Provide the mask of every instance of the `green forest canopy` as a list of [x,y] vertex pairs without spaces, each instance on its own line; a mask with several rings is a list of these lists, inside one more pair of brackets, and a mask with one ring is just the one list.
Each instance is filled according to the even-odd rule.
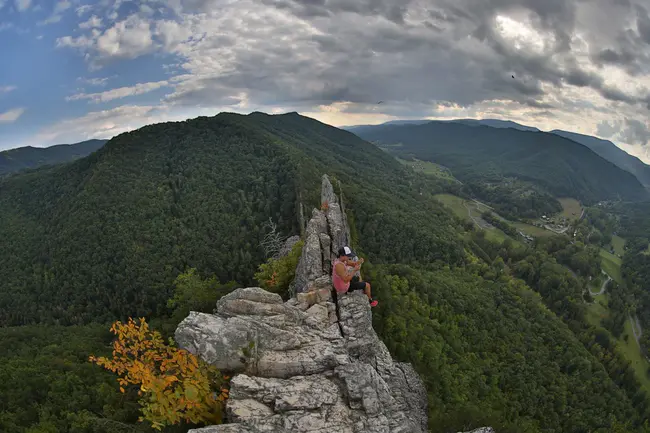
[[[608,432],[628,422],[628,431],[641,431],[641,421],[647,414],[647,403],[626,367],[615,355],[607,336],[598,334],[583,322],[582,283],[564,267],[570,265],[580,269],[580,278],[593,272],[594,255],[555,239],[534,247],[491,243],[445,209],[433,196],[449,190],[451,183],[416,174],[379,149],[354,135],[293,113],[279,116],[255,113],[245,116],[232,114],[150,126],[116,137],[95,154],[69,164],[40,169],[0,181],[0,323],[18,351],[3,351],[4,374],[32,380],[16,404],[0,400],[0,430],[35,433],[54,431],[92,432],[98,422],[128,431],[147,431],[147,426],[133,425],[133,399],[118,400],[117,385],[85,362],[87,354],[106,350],[107,321],[142,315],[162,326],[172,320],[167,302],[172,296],[175,277],[193,267],[205,278],[248,285],[265,257],[259,245],[264,223],[270,216],[286,235],[300,232],[300,204],[306,216],[320,204],[320,178],[325,172],[341,182],[356,246],[368,260],[368,273],[382,301],[373,318],[378,331],[397,359],[412,362],[428,384],[431,429],[447,433],[488,422],[502,432]],[[74,394],[74,408],[87,418],[71,418],[69,404],[57,396]],[[12,381],[0,381],[0,395],[11,395]],[[41,351],[56,367],[42,369]]]

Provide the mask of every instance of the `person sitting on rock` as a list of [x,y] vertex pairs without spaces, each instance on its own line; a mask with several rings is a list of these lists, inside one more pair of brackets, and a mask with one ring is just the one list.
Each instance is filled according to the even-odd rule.
[[357,290],[364,291],[369,299],[371,307],[375,307],[379,302],[372,299],[371,292],[371,287],[369,283],[361,280],[356,274],[359,270],[363,262],[363,259],[353,263],[351,259],[357,255],[347,245],[339,249],[337,256],[333,264],[332,271],[332,282],[337,293],[340,294],[348,292],[352,292]]

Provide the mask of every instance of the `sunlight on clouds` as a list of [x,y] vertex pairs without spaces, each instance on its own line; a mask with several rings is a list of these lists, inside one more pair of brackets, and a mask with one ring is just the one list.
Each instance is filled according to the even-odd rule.
[[533,28],[531,24],[519,21],[503,15],[497,15],[495,18],[497,32],[517,50],[527,52],[532,52],[539,55],[542,54],[555,44],[550,35],[544,35]]
[[26,110],[23,108],[15,108],[0,114],[0,123],[12,123],[19,119]]

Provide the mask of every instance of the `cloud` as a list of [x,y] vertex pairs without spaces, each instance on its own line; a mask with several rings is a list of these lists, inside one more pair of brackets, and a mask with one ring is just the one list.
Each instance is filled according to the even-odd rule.
[[[541,128],[564,129],[634,141],[635,146],[644,141],[640,125],[623,119],[642,121],[648,117],[650,100],[650,14],[640,0],[435,0],[179,0],[170,0],[127,8],[123,2],[99,2],[92,7],[93,15],[79,31],[57,39],[57,46],[78,49],[92,68],[129,60],[151,53],[165,65],[160,69],[177,77],[166,80],[169,90],[161,102],[172,109],[190,111],[196,108],[228,107],[235,110],[295,111],[325,116],[337,125],[354,123],[348,117],[357,119],[481,117],[511,118],[526,123],[537,122]],[[71,98],[102,102],[145,90],[133,86],[100,93],[79,93]],[[92,17],[102,17],[108,28],[103,30],[91,23]],[[157,80],[143,77],[143,84]],[[123,10],[132,14],[124,19]],[[375,102],[385,100],[380,108]]]
[[126,20],[119,22],[99,36],[97,40],[97,49],[99,57],[111,57],[134,58],[147,52],[152,48],[153,43],[150,25],[147,21],[141,20],[135,16],[131,16]]
[[82,93],[73,95],[65,98],[68,101],[74,101],[87,99],[95,103],[106,102],[131,96],[139,95],[150,92],[169,85],[167,81],[140,83],[130,87],[123,87],[110,90],[104,92],[88,94]]
[[96,69],[115,59],[133,59],[149,52],[153,49],[153,42],[152,33],[149,22],[135,15],[131,15],[126,19],[119,22],[102,32],[95,28],[92,29],[90,34],[77,37],[65,36],[57,39],[57,47],[68,47],[80,49],[90,61],[91,68]]
[[650,139],[650,131],[647,123],[634,119],[625,119],[625,127],[620,133],[620,138],[626,143],[631,144],[646,145]]
[[78,7],[76,10],[77,15],[80,17],[85,14],[91,11],[93,7],[90,5],[86,5],[88,4]]
[[612,121],[612,122],[604,120],[599,123],[596,131],[596,135],[605,138],[611,138],[618,134],[621,130],[622,124],[618,121]]
[[77,80],[90,85],[97,86],[105,86],[108,81],[111,77],[93,78],[83,78],[79,77]]
[[79,24],[79,28],[84,29],[88,29],[97,28],[102,26],[102,19],[94,15],[91,17],[86,21]]
[[56,44],[58,48],[64,47],[79,48],[85,50],[93,46],[95,42],[92,38],[83,35],[76,38],[69,36],[65,36],[57,39]]
[[25,111],[25,109],[23,108],[15,108],[0,114],[0,123],[12,123],[19,119]]
[[8,93],[15,90],[18,87],[14,86],[0,86],[0,94],[4,93]]
[[62,18],[62,13],[66,10],[70,8],[73,4],[68,0],[59,0],[56,4],[50,16],[46,19],[39,22],[38,21],[38,25],[45,25],[60,22]]
[[78,141],[95,138],[110,138],[122,133],[136,129],[148,124],[171,121],[180,121],[192,116],[214,115],[214,111],[196,110],[181,113],[171,110],[165,106],[149,106],[125,105],[108,110],[90,112],[81,117],[71,118],[58,122],[39,131],[34,137],[32,143],[39,145]]
[[31,0],[15,0],[16,7],[18,11],[26,11],[31,5]]

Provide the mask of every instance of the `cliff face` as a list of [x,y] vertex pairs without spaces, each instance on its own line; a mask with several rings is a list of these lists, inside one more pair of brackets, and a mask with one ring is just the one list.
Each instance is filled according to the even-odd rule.
[[427,431],[427,395],[422,381],[410,365],[393,361],[386,347],[372,328],[372,317],[367,297],[361,293],[346,294],[332,300],[330,274],[332,254],[349,241],[349,230],[343,208],[328,179],[323,176],[322,201],[328,204],[325,211],[315,209],[307,226],[302,256],[297,269],[296,282],[297,296],[284,303],[280,296],[255,287],[238,289],[219,300],[214,315],[192,312],[177,328],[175,336],[180,347],[186,349],[222,370],[235,372],[226,409],[228,424],[191,430],[196,433],[260,433],[264,432],[357,433],[415,433]]

